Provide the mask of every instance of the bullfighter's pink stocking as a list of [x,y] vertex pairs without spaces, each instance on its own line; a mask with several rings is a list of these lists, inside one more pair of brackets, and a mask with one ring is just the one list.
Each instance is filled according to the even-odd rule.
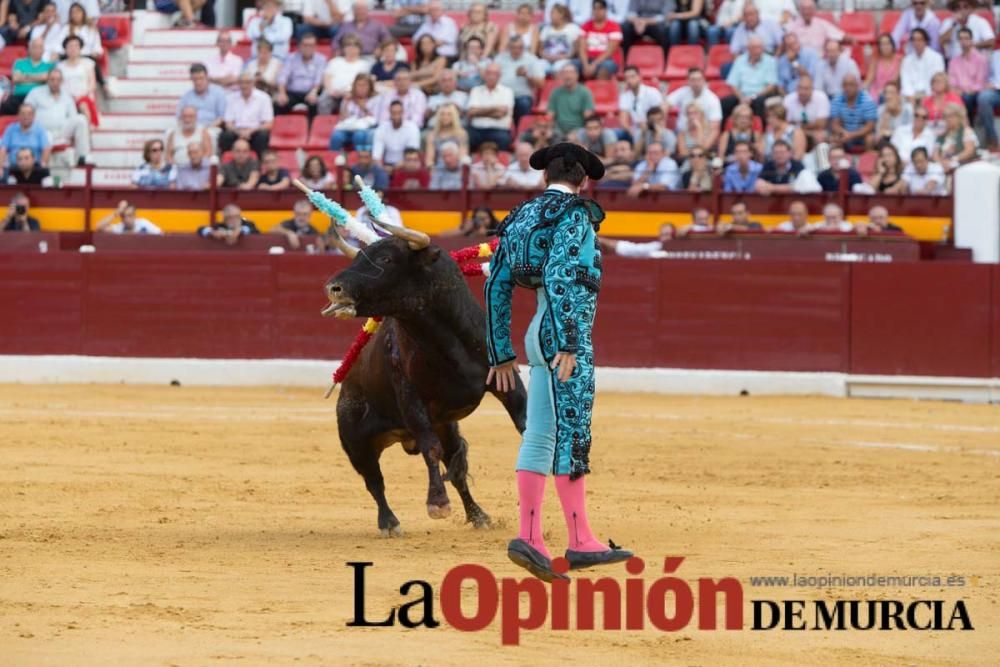
[[608,547],[597,540],[592,533],[587,516],[585,501],[585,478],[581,477],[571,481],[569,475],[554,475],[555,485],[559,496],[568,530],[568,549],[575,551],[590,552],[598,552],[607,551]]
[[517,476],[519,497],[520,519],[520,530],[519,537],[543,554],[546,558],[551,558],[550,554],[544,545],[542,532],[541,513],[546,481],[546,475],[526,470],[517,470]]

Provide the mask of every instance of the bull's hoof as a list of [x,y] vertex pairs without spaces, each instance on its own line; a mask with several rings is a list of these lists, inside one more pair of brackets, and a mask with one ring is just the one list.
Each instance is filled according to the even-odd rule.
[[480,509],[477,510],[469,513],[467,520],[470,523],[477,529],[482,529],[489,528],[493,525],[490,516]]
[[384,538],[399,537],[403,536],[403,531],[400,525],[396,525],[389,528],[380,529],[380,536]]
[[430,518],[435,519],[443,519],[449,517],[451,514],[451,508],[450,504],[439,505],[427,504],[427,511]]

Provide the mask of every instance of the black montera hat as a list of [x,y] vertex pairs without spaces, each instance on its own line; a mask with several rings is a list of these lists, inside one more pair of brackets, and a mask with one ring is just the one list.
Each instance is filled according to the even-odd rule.
[[532,154],[529,162],[531,167],[538,170],[544,170],[550,162],[557,158],[564,158],[579,163],[584,169],[587,176],[593,180],[599,180],[606,174],[604,165],[598,156],[579,145],[567,142],[562,142],[536,151]]

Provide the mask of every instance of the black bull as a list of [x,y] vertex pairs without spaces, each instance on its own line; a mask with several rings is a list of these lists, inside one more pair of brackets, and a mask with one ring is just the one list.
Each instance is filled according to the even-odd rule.
[[[467,484],[467,443],[460,433],[457,422],[476,410],[487,390],[502,402],[519,433],[524,431],[526,415],[526,391],[518,377],[515,390],[504,394],[486,386],[488,367],[485,336],[485,314],[472,295],[456,262],[438,247],[393,237],[376,242],[357,255],[351,265],[327,282],[326,289],[330,304],[323,314],[342,316],[385,316],[384,321],[343,382],[336,407],[341,444],[378,506],[378,527],[383,535],[400,534],[400,524],[386,501],[385,485],[379,462],[382,451],[400,441],[408,454],[422,454],[429,473],[427,512],[434,519],[450,515],[450,503],[443,481],[450,480],[461,498],[468,521],[478,528],[489,524],[490,518],[473,499]],[[442,477],[439,463],[443,463],[447,473]]]

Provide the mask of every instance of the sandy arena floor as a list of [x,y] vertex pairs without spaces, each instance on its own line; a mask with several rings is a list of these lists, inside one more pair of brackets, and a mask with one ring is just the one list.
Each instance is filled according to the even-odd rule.
[[[352,560],[371,560],[368,603],[373,618],[400,602],[397,589],[406,579],[427,579],[437,588],[446,570],[462,562],[484,563],[499,576],[521,576],[503,554],[517,524],[512,469],[517,447],[516,433],[491,397],[465,425],[476,497],[498,526],[481,532],[465,525],[456,492],[450,491],[455,514],[437,522],[425,515],[426,473],[421,461],[395,447],[382,458],[389,499],[407,534],[391,541],[376,537],[374,504],[338,446],[331,402],[322,401],[319,391],[105,386],[59,387],[2,386],[0,394],[0,648],[4,665],[203,665],[209,664],[452,665],[542,665],[577,657],[580,665],[937,664],[996,664],[1000,637],[1000,408],[924,402],[781,398],[672,398],[635,395],[601,395],[595,420],[591,510],[600,532],[644,556],[652,580],[664,555],[685,555],[682,578],[737,576],[748,599],[965,599],[975,632],[704,632],[691,627],[679,633],[526,631],[520,647],[501,647],[498,624],[482,632],[345,627],[353,608]],[[753,588],[749,576],[807,574],[966,575],[964,588],[799,589]],[[561,515],[551,490],[546,520],[548,544],[558,551],[566,544]]]

